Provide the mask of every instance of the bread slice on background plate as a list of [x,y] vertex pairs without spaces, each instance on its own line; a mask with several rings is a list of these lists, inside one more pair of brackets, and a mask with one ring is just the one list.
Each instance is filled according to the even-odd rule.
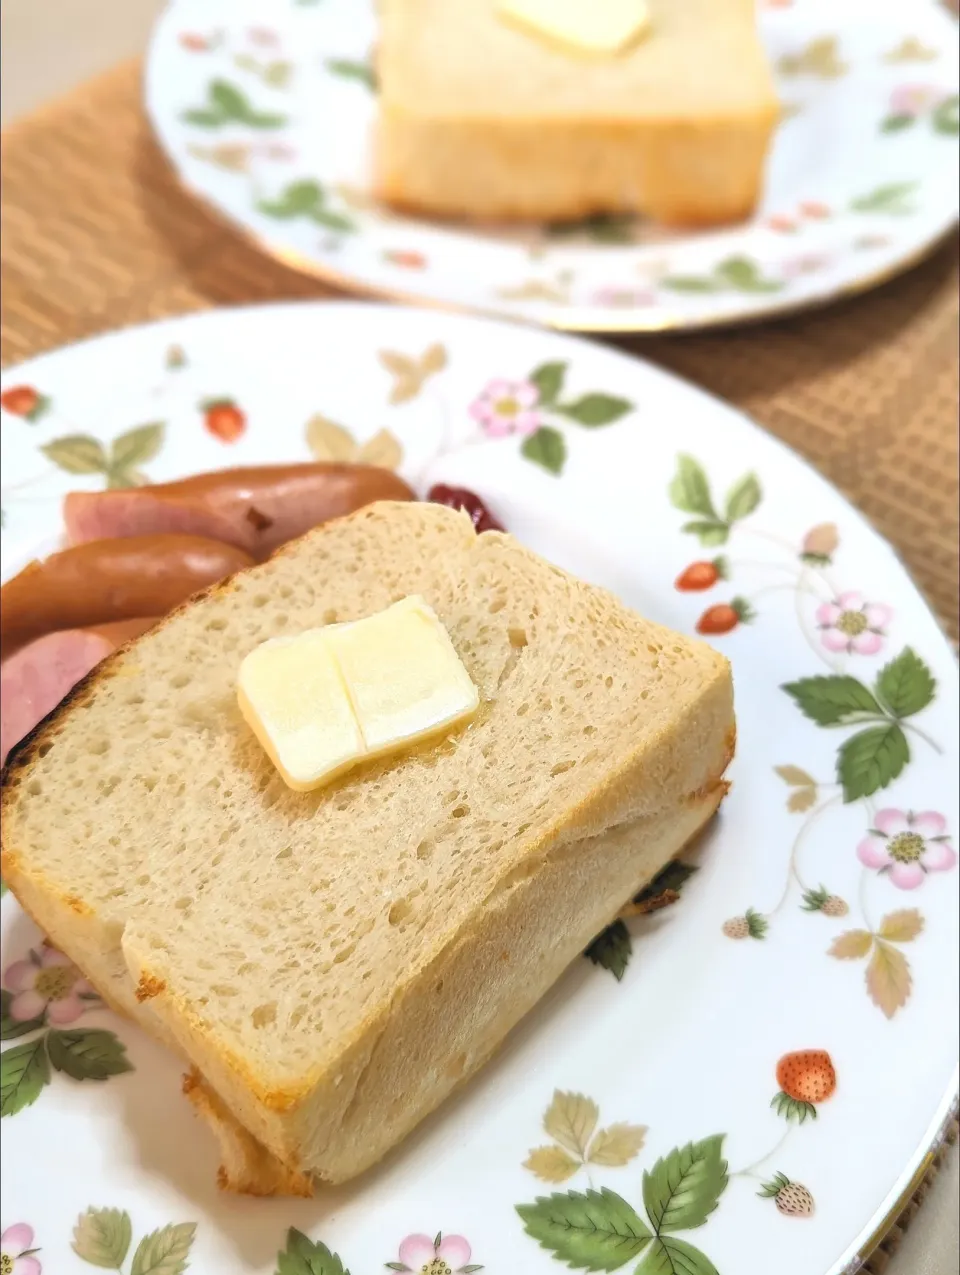
[[385,202],[430,215],[485,220],[559,221],[606,213],[644,213],[667,225],[704,226],[742,220],[752,212],[760,196],[767,150],[780,114],[772,76],[757,30],[755,0],[647,0],[650,27],[633,48],[613,57],[580,57],[518,28],[498,15],[496,0],[382,0],[377,60],[380,89],[376,163],[376,189]]
[[[179,1051],[199,1073],[217,1123],[256,1141],[233,1149],[234,1164],[264,1147],[267,1189],[299,1192],[304,1176],[340,1183],[370,1167],[482,1064],[585,946],[707,821],[722,799],[735,734],[729,664],[709,648],[638,618],[606,592],[573,579],[498,532],[477,536],[467,516],[433,504],[377,504],[319,529],[196,599],[96,669],[14,752],[2,778],[2,868],[4,879],[40,927],[77,963],[106,999]],[[329,787],[305,795],[287,789],[239,714],[234,686],[243,655],[266,638],[370,614],[409,594],[421,594],[443,621],[482,698],[478,718],[442,743],[360,768]]]

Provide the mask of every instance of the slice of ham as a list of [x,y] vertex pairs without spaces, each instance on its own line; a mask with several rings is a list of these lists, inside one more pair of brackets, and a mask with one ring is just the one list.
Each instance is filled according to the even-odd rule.
[[48,634],[22,647],[0,665],[0,764],[4,763],[10,750],[59,704],[76,684],[119,646],[147,630],[157,622],[155,618],[142,618],[104,625],[97,628],[64,630]]
[[415,500],[415,493],[394,472],[367,465],[330,462],[227,469],[168,483],[130,489],[70,493],[64,500],[64,520],[72,545],[101,539],[162,534],[188,534],[218,540],[241,549],[262,560],[281,545],[306,533],[314,527],[379,500]]

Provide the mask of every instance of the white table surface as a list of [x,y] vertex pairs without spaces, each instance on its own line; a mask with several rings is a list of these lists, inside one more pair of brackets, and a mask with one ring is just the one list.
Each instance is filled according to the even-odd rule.
[[[143,49],[155,14],[163,7],[162,0],[3,0],[0,16],[0,124],[4,128],[17,117]],[[887,1275],[960,1275],[960,1156],[954,1151],[932,1188],[921,1213],[889,1267]]]

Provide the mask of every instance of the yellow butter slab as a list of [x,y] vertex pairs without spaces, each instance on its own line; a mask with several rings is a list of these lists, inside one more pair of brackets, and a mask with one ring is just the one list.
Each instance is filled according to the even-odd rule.
[[289,787],[303,792],[317,788],[362,760],[385,755],[445,731],[471,717],[479,706],[479,695],[439,618],[421,598],[409,597],[373,616],[263,643],[246,657],[240,668],[237,689],[240,710]]
[[347,686],[368,755],[381,755],[402,745],[426,739],[474,714],[479,705],[479,695],[439,618],[420,597],[408,597],[380,613],[355,623],[337,626],[329,631],[329,640]]
[[645,0],[498,0],[498,13],[504,19],[519,25],[529,32],[562,46],[568,51],[592,55],[613,55],[624,52],[645,34],[649,26],[649,12]]
[[352,709],[350,698],[323,629],[315,629],[295,636],[269,640],[252,651],[241,664],[238,679],[238,702],[243,715],[289,787],[299,791],[310,791],[351,766],[364,751],[363,737]]

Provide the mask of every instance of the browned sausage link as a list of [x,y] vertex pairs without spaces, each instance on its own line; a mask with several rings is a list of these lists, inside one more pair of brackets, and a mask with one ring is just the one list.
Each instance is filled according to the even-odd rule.
[[416,501],[415,492],[394,472],[368,465],[331,462],[240,468],[197,475],[165,487],[170,496],[200,501],[220,513],[240,520],[253,531],[253,541],[244,545],[263,558],[285,543],[332,519],[342,517],[376,501]]
[[157,535],[95,541],[56,553],[44,560],[33,562],[0,589],[0,638],[6,651],[9,638],[15,645],[58,629],[83,628],[166,613],[196,592],[254,563],[252,557],[238,548],[202,537],[183,535]]
[[321,516],[334,516],[347,508],[351,510],[374,500],[395,499],[417,499],[410,487],[394,472],[371,465],[331,462],[316,462],[233,468],[213,471],[142,489],[152,493],[217,496],[239,501],[256,499],[262,496],[281,497],[307,493],[314,497],[314,509]]
[[408,501],[417,499],[411,488],[393,472],[368,465],[341,463],[307,463],[228,469],[143,488],[68,495],[63,508],[71,541],[80,543],[105,537],[179,532],[209,536],[242,547],[262,560],[284,543],[325,522],[380,500]]

